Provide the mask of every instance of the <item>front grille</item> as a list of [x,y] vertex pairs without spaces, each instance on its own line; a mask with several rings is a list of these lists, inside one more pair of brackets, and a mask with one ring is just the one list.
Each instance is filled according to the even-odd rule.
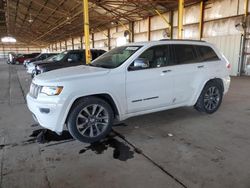
[[38,95],[41,89],[41,86],[37,85],[33,83],[31,83],[30,88],[30,96],[34,97],[32,98],[37,98]]

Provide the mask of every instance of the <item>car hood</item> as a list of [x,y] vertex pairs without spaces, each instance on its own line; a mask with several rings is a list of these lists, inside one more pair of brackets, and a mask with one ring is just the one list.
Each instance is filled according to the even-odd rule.
[[94,76],[98,76],[106,74],[110,72],[110,70],[108,69],[98,67],[94,67],[90,66],[80,65],[81,66],[77,66],[59,69],[43,73],[37,76],[33,79],[33,82],[39,85],[41,85],[49,83],[60,82],[72,80],[79,78],[85,78]]

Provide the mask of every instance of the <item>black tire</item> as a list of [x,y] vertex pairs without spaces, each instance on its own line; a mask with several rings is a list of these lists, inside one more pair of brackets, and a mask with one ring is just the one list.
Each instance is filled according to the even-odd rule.
[[31,76],[32,80],[35,76],[35,73],[32,73]]
[[[205,86],[202,91],[194,107],[195,107],[196,110],[201,112],[205,112],[209,114],[211,114],[217,111],[221,104],[223,96],[223,89],[221,85],[221,84],[216,81],[209,81]],[[218,91],[216,92],[216,96],[218,93],[218,97],[216,97],[208,95],[209,90],[209,88],[211,92],[211,89],[214,88],[214,91]],[[213,104],[209,105],[207,101],[209,101]],[[209,107],[211,106],[214,105],[214,107],[210,109]]]
[[[113,123],[114,115],[113,111],[110,105],[105,101],[99,98],[95,97],[88,97],[80,100],[73,106],[69,114],[67,121],[67,127],[71,135],[76,139],[82,142],[89,143],[91,143],[99,141],[105,137],[109,134],[112,128]],[[105,111],[105,117],[108,117],[106,121],[104,122],[106,127],[101,130],[101,134],[97,135],[98,133],[97,129],[98,129],[100,133],[100,130],[97,124],[101,125],[98,121],[93,124],[92,120],[96,118],[96,120],[98,115],[93,117],[88,116],[88,118],[86,118],[88,113],[84,114],[82,113],[85,113],[84,109],[92,109],[91,114],[98,109],[96,109],[91,108],[93,104],[94,105],[99,106],[97,107],[100,111],[101,107],[105,110],[101,112],[104,113]],[[82,134],[81,134],[79,129],[77,127],[80,118],[79,115],[85,115],[84,118],[86,121],[83,121],[85,127],[83,129],[84,133]],[[91,130],[89,129],[92,129],[92,134],[96,133],[96,136],[92,136],[83,135],[87,131],[90,135]],[[89,120],[86,124],[87,119]],[[85,128],[88,127],[90,128]]]

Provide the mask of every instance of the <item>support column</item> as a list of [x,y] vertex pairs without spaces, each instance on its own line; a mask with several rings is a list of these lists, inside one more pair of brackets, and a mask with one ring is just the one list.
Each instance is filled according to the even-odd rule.
[[61,40],[59,44],[60,44],[60,53],[62,50]]
[[175,11],[171,10],[169,16],[170,14],[170,19],[169,17],[170,23],[170,27],[171,25],[170,32],[170,39],[173,39],[173,27],[174,29],[173,24],[174,12]]
[[84,37],[80,36],[80,48],[83,49],[83,38]]
[[179,0],[178,9],[178,39],[182,39],[183,37],[183,16],[184,4],[184,0]]
[[241,74],[245,72],[245,68],[246,56],[246,44],[247,30],[247,26],[248,10],[249,0],[245,0],[244,9],[244,28],[243,39],[242,44],[241,57],[240,68],[239,72],[239,76],[241,76]]
[[90,47],[89,30],[89,15],[88,4],[88,0],[83,0],[83,12],[84,20],[83,18],[84,22],[84,32],[85,48],[85,52],[86,64],[90,64],[91,60]]
[[129,23],[129,29],[131,32],[129,34],[129,42],[134,42],[134,22],[133,21]]
[[108,50],[112,49],[111,48],[111,42],[110,33],[110,29],[108,29]]
[[200,3],[200,13],[199,28],[199,39],[201,40],[203,36],[203,32],[204,18],[204,1],[202,0]]
[[65,50],[67,50],[67,41],[65,39]]
[[95,48],[94,41],[94,33],[92,33],[92,48]]
[[72,42],[72,48],[74,51],[74,40],[75,39],[71,38]]
[[147,31],[147,40],[150,41],[151,39],[151,20],[150,15],[147,20],[148,24],[146,25],[148,26]]

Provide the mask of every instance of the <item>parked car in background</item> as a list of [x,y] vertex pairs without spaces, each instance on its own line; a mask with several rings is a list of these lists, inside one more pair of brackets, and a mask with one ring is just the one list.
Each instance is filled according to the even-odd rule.
[[23,64],[25,60],[34,58],[40,54],[41,53],[34,53],[30,54],[24,54],[16,58],[15,59],[15,64]]
[[135,43],[115,48],[96,59],[88,66],[85,65],[56,70],[39,75],[33,79],[27,98],[27,104],[35,119],[42,126],[58,133],[62,132],[64,128],[68,128],[71,135],[76,139],[83,142],[96,142],[103,138],[111,131],[113,122],[115,119],[119,121],[135,116],[185,106],[193,106],[199,111],[211,114],[217,111],[221,104],[224,94],[228,91],[230,83],[229,71],[230,65],[224,56],[211,44],[199,41],[171,40],[166,41],[159,41],[140,43]]
[[[34,63],[35,65],[35,69],[32,75],[32,77],[35,75],[57,69],[80,65],[85,64],[85,50],[68,50],[70,51],[65,51],[57,55],[53,60],[54,61],[45,61],[38,63]],[[106,52],[105,50],[95,49],[90,49],[92,61],[98,57]]]
[[55,55],[50,57],[49,57],[46,59],[33,62],[30,62],[30,63],[26,65],[27,73],[31,74],[34,73],[36,64],[39,64],[45,62],[54,62],[54,58],[55,59],[57,55]]
[[30,59],[28,59],[24,60],[24,63],[23,64],[25,68],[29,63],[37,61],[39,61],[49,58],[49,57],[57,55],[59,53],[42,53],[40,54],[34,58]]
[[19,55],[13,52],[9,52],[8,55],[7,63],[10,64],[14,64],[15,58]]

